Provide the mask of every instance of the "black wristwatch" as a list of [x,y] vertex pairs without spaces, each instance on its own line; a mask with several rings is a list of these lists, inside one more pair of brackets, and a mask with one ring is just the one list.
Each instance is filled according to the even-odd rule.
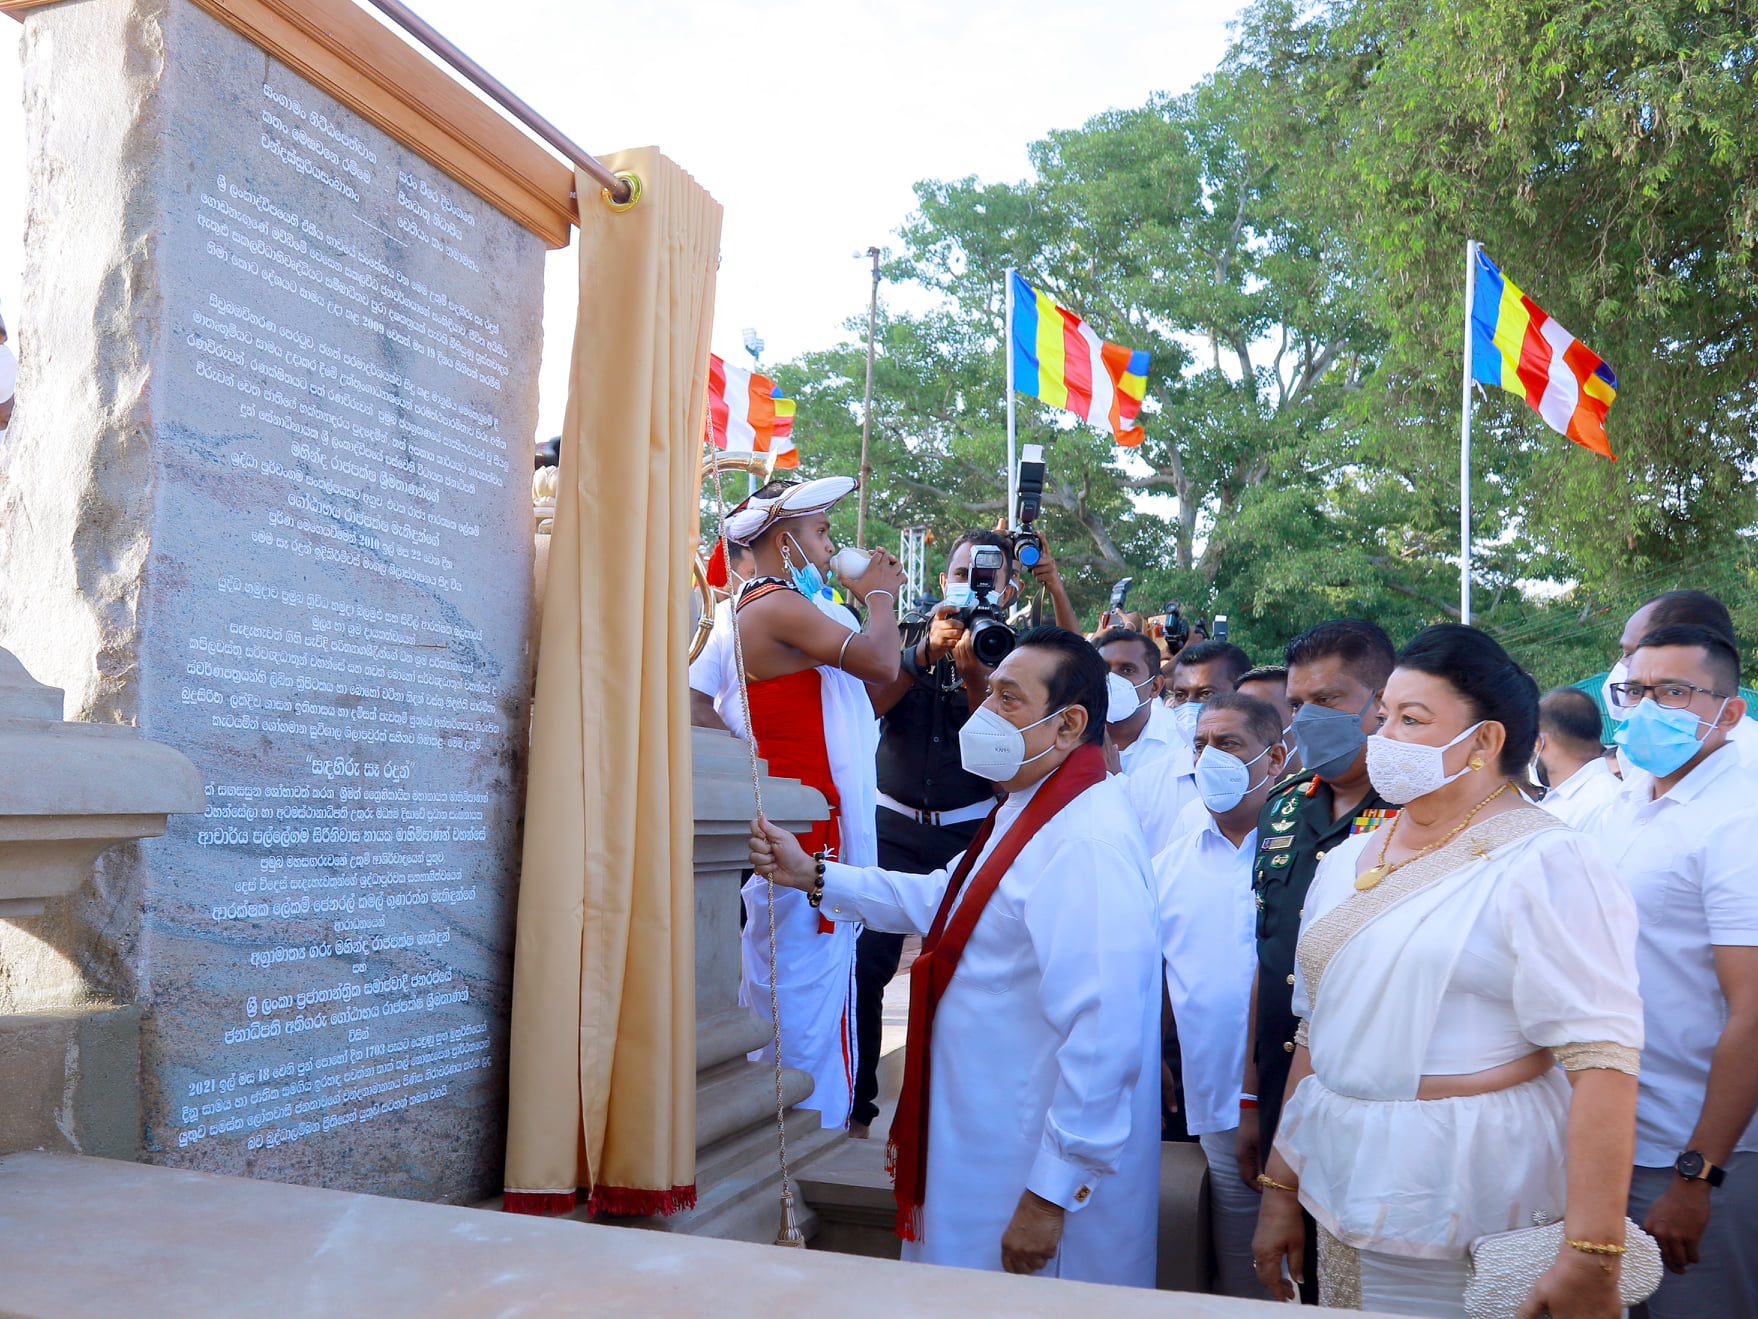
[[1726,1178],[1725,1169],[1709,1164],[1703,1154],[1695,1150],[1686,1150],[1676,1160],[1674,1167],[1677,1174],[1684,1179],[1705,1181],[1712,1188],[1721,1186]]

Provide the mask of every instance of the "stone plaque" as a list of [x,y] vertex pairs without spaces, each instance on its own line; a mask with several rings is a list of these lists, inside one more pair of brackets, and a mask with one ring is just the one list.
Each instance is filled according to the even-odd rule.
[[142,926],[135,959],[142,1010],[144,1157],[170,1165],[434,1200],[469,1200],[499,1191],[523,754],[530,688],[531,454],[535,421],[543,246],[533,235],[206,14],[175,0],[158,10],[161,61],[135,205],[150,205],[158,339],[149,348],[150,539],[139,577],[137,719],[144,733],[189,755],[206,779],[207,815],[173,818],[166,837],[141,845]]

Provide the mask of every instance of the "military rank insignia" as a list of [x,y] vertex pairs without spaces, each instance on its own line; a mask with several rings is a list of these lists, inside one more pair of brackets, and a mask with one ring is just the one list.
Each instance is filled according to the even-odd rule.
[[1359,813],[1352,822],[1351,835],[1371,832],[1394,819],[1398,813],[1396,809],[1375,809]]

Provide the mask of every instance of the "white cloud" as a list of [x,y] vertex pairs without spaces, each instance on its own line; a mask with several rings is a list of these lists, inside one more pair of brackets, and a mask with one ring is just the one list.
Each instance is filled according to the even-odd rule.
[[[1239,0],[1151,5],[1102,0],[1075,7],[1058,0],[719,0],[648,0],[618,4],[552,0],[504,0],[486,10],[477,0],[417,0],[417,11],[568,134],[594,152],[657,143],[726,206],[714,343],[724,356],[741,355],[740,328],[754,325],[767,341],[765,360],[782,360],[838,340],[842,322],[865,311],[870,271],[850,253],[894,242],[893,232],[913,207],[912,183],[931,177],[1021,178],[1027,171],[1026,144],[1054,128],[1073,127],[1107,108],[1140,104],[1153,90],[1185,90],[1218,62]],[[14,55],[0,55],[0,308],[17,308],[24,204],[19,69]],[[574,310],[575,260],[572,252],[551,254],[548,265],[540,434],[560,428]],[[0,51],[13,46],[12,21],[0,18]]]

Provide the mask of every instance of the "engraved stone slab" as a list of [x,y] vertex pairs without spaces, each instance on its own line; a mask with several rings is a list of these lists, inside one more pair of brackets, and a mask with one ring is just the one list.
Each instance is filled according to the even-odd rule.
[[[128,721],[190,757],[202,773],[208,809],[118,857],[66,912],[46,914],[39,936],[62,945],[96,983],[141,1005],[143,1157],[168,1165],[434,1200],[469,1201],[500,1189],[511,947],[530,680],[530,455],[535,424],[543,250],[541,241],[185,0],[91,0],[33,12],[27,21],[34,232],[47,233],[89,208],[94,234],[83,245],[66,238],[27,279],[26,324],[41,310],[43,397],[71,400],[55,432],[39,410],[0,472],[0,513],[38,505],[41,526],[3,518],[0,567],[43,566],[44,599],[0,611],[0,636],[88,718]],[[81,330],[50,304],[87,294],[100,305],[94,329]],[[73,124],[80,115],[122,135],[76,151]],[[52,484],[69,451],[83,460],[72,501]],[[80,653],[55,639],[61,627],[93,642]]]

